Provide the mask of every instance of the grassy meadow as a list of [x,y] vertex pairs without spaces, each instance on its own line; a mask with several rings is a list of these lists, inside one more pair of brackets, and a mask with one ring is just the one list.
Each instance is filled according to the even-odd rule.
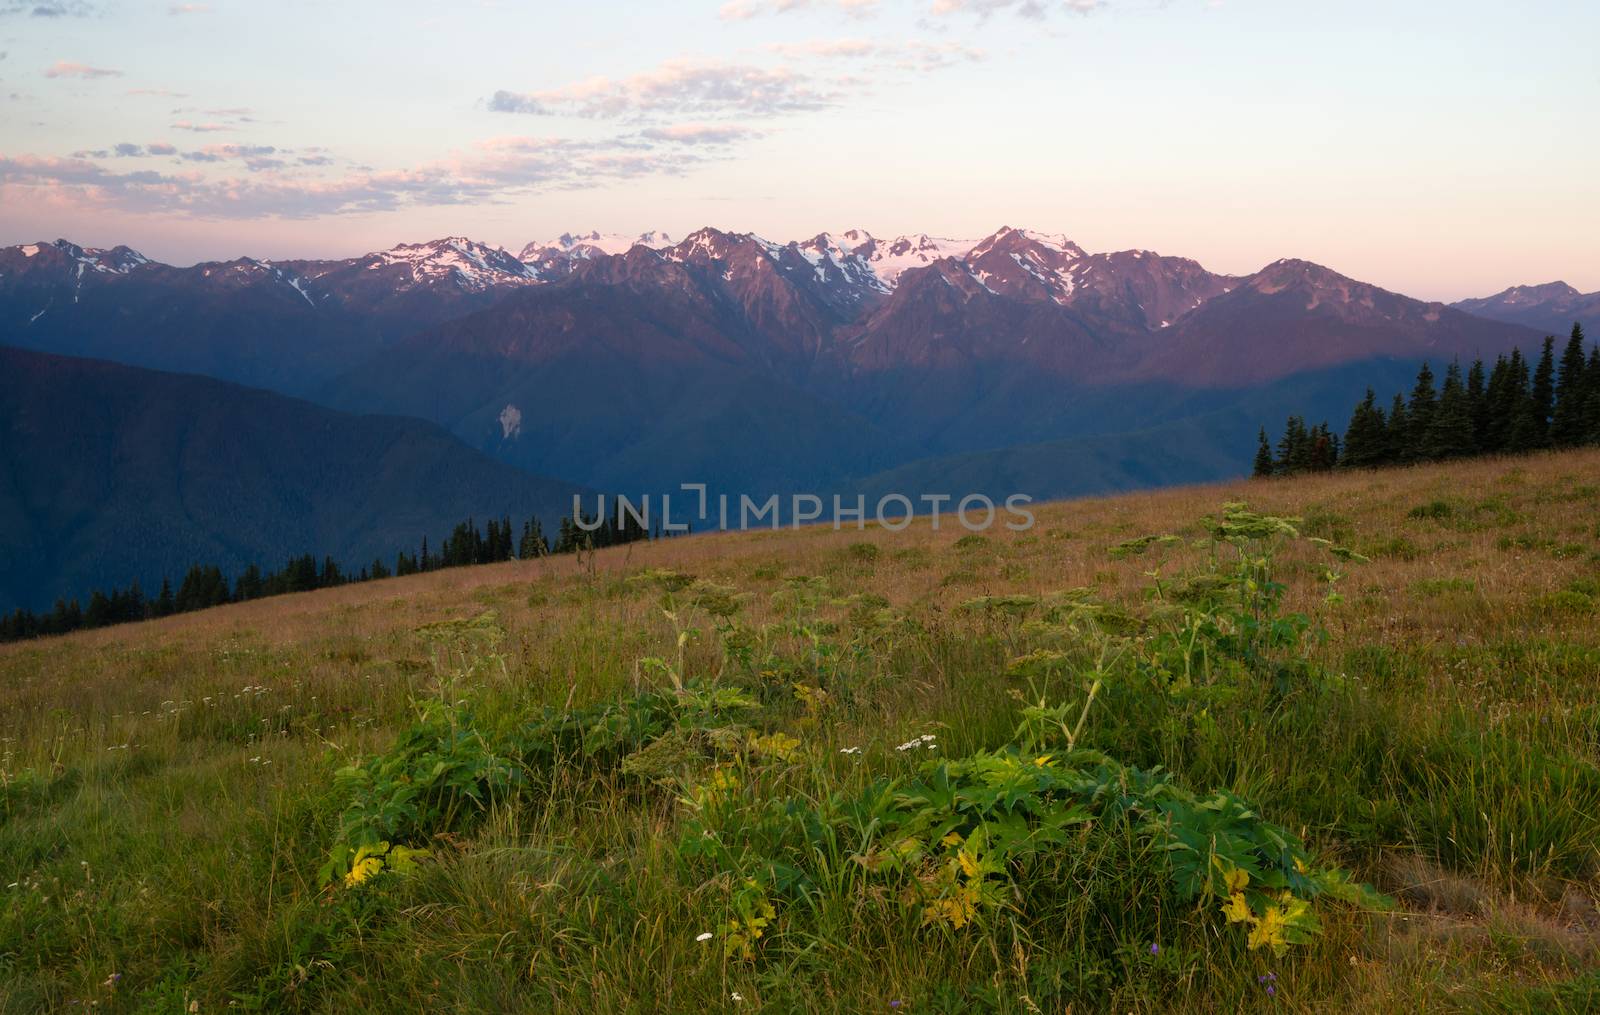
[[568,557],[439,571],[0,648],[0,1011],[852,1012],[1597,1011],[1600,993],[1600,451],[1525,458],[1193,488],[1038,506],[1031,531],[829,529],[708,535]]

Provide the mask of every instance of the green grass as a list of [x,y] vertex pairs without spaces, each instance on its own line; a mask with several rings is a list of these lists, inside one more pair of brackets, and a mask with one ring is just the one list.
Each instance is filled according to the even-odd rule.
[[[1600,596],[1590,501],[1570,480],[1600,466],[1592,453],[1049,505],[1032,533],[842,531],[700,537],[574,560],[462,569],[0,649],[0,1011],[536,1011],[1586,1011],[1600,954]],[[1222,503],[1243,497],[1267,514],[1305,516],[1304,533],[1363,551],[1367,563],[1246,518],[1220,525]],[[428,851],[413,867],[346,882],[356,846],[384,842]],[[1251,947],[1251,926],[1305,904],[1280,946]],[[1252,920],[1230,924],[1222,911],[1237,889]]]

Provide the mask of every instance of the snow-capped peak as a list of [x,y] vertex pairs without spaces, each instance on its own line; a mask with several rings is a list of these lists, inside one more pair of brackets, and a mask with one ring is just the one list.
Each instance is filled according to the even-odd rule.
[[626,253],[635,246],[644,246],[651,249],[661,249],[672,245],[673,241],[670,235],[662,230],[649,230],[639,234],[607,233],[592,230],[587,232],[564,233],[553,240],[531,242],[524,247],[521,253],[522,260],[533,262],[556,255],[564,255],[571,258],[585,259]]
[[1518,305],[1528,303],[1541,303],[1552,300],[1582,296],[1580,291],[1564,281],[1556,281],[1550,283],[1513,286],[1491,298],[1507,305]]
[[891,288],[896,285],[902,272],[910,268],[922,267],[946,257],[963,258],[974,245],[972,240],[935,237],[922,233],[898,236],[891,240],[878,239],[865,231],[853,229],[839,235],[853,242],[852,251],[870,264],[878,279],[886,286]]
[[742,248],[752,247],[774,263],[781,259],[785,246],[752,233],[725,232],[713,227],[702,227],[684,238],[681,242],[662,251],[662,256],[675,261],[687,261],[702,256],[715,260],[726,260]]
[[861,230],[851,229],[836,236],[826,232],[792,245],[811,266],[819,283],[842,282],[859,300],[863,288],[885,293],[891,291],[891,285],[882,279],[869,260],[860,251],[873,241],[870,235]]
[[996,249],[1019,253],[1031,248],[1065,256],[1069,261],[1086,256],[1086,252],[1064,235],[1043,233],[1038,231],[1008,227],[1003,227],[972,247],[968,258],[974,260]]
[[508,282],[530,282],[539,279],[538,272],[502,249],[457,236],[422,243],[400,244],[388,250],[368,255],[368,270],[378,270],[397,265],[409,268],[412,284],[422,284],[448,279],[467,291],[477,291]]
[[1036,298],[1042,295],[1063,306],[1070,301],[1086,268],[1088,255],[1079,246],[1063,236],[1007,227],[1003,227],[973,247],[965,259],[988,288],[1002,294]]
[[124,275],[141,265],[149,263],[149,259],[137,251],[122,245],[110,249],[102,248],[82,247],[63,238],[50,243],[29,244],[18,248],[25,257],[33,258],[46,249],[55,249],[79,266],[77,270],[80,276],[85,271]]

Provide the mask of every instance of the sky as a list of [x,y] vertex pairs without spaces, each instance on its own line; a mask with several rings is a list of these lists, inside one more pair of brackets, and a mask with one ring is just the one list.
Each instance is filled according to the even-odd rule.
[[783,241],[839,230],[979,238],[1006,224],[1065,234],[1089,250],[1152,249],[1238,274],[1293,255],[1419,298],[1451,300],[1554,279],[1600,291],[1600,59],[1600,2],[1434,0],[674,0],[670,3],[231,0],[179,4],[74,0],[0,0],[0,245],[64,237],[89,246],[128,244],[159,260],[345,256],[453,234],[511,248],[571,231],[686,233],[706,224]]

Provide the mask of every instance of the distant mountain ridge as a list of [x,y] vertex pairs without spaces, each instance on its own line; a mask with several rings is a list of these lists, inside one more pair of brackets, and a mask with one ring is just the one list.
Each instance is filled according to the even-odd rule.
[[359,568],[381,555],[391,567],[397,550],[414,551],[421,537],[437,539],[461,519],[539,515],[551,532],[580,488],[520,472],[473,451],[434,425],[415,419],[352,416],[279,395],[204,378],[0,347],[0,542],[0,611],[47,608],[58,597],[85,597],[91,589],[139,583],[152,596],[164,575],[177,582],[191,563],[215,563],[232,575],[249,562],[277,568],[292,554],[331,554],[343,567]]
[[1482,317],[1533,327],[1557,335],[1566,335],[1574,323],[1579,323],[1591,334],[1600,333],[1600,291],[1586,294],[1565,282],[1558,281],[1539,285],[1510,287],[1492,296],[1460,301],[1451,306]]
[[[1259,393],[1286,386],[1322,390],[1322,375],[1350,387],[1362,373],[1533,346],[1539,336],[1521,326],[1406,297],[1305,261],[1282,259],[1244,277],[1213,272],[1194,260],[1139,250],[1092,254],[1066,236],[1007,226],[973,242],[914,235],[885,240],[856,228],[784,243],[708,227],[674,239],[659,230],[630,237],[578,231],[527,244],[518,255],[457,236],[341,260],[240,260],[178,268],[152,263],[131,250],[91,251],[63,242],[0,249],[0,342],[214,376],[312,398],[337,409],[417,416],[441,424],[473,447],[522,468],[612,490],[639,491],[695,481],[754,491],[849,486],[907,463],[1153,429],[1231,407],[1266,406]],[[1345,412],[1361,391],[1327,390],[1327,404]],[[1220,469],[1234,451],[1191,457]]]
[[[1308,373],[1339,370],[1347,388],[1363,362],[1402,363],[1494,354],[1537,337],[1522,329],[1395,294],[1303,261],[1284,260],[1244,278],[1211,273],[1192,260],[1139,251],[1092,255],[1063,237],[1004,227],[958,257],[942,256],[898,271],[891,286],[872,266],[870,237],[849,245],[830,233],[788,245],[706,227],[669,246],[586,256],[562,280],[522,288],[483,310],[402,340],[318,391],[324,402],[349,409],[423,415],[502,459],[613,490],[670,485],[674,477],[738,489],[849,484],[914,460],[1149,428],[1186,412],[1212,412],[1268,385],[1318,386]],[[507,440],[494,421],[510,406],[523,422],[521,438]],[[1344,412],[1354,394],[1340,389],[1326,398]],[[1202,461],[1233,460],[1231,450]]]

